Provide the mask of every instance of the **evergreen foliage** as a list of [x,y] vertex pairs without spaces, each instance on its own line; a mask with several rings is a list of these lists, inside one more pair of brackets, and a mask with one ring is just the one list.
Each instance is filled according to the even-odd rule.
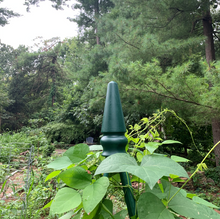
[[[17,17],[21,16],[19,14],[12,11],[13,10],[9,10],[6,8],[0,8],[0,26],[2,26],[2,27],[8,24],[8,19],[12,18],[13,17]],[[0,4],[1,3],[5,0],[0,0]]]

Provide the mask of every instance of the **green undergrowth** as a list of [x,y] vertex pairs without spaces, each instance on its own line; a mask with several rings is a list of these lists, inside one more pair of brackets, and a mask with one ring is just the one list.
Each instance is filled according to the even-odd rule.
[[48,156],[54,151],[54,147],[49,142],[44,133],[40,132],[37,134],[33,134],[30,132],[21,132],[23,131],[16,133],[7,132],[0,135],[0,147],[1,153],[0,158],[0,162],[4,163],[8,163],[12,158],[17,156],[23,152],[28,150],[33,146],[36,151],[41,153],[44,156]]

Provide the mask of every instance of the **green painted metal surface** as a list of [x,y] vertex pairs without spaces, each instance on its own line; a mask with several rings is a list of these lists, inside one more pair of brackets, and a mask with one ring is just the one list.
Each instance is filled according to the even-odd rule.
[[125,133],[126,131],[125,123],[124,121],[124,117],[121,104],[120,97],[120,96],[117,83],[113,81],[112,81],[108,84],[107,91],[105,105],[101,132],[104,133]]
[[112,81],[108,84],[106,98],[101,132],[103,133],[103,137],[101,139],[100,143],[102,144],[103,148],[103,153],[102,155],[107,157],[108,156],[115,153],[125,153],[125,147],[127,143],[127,138],[123,135],[126,131],[125,123],[124,121],[124,117],[121,104],[119,92],[117,83],[113,81]]

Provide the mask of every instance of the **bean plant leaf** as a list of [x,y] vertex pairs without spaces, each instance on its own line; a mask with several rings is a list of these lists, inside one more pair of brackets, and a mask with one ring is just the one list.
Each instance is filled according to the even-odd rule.
[[42,209],[46,209],[46,208],[50,207],[53,201],[52,199],[51,201],[46,204]]
[[104,219],[112,219],[111,214],[113,214],[113,204],[111,200],[107,199],[106,199],[102,201],[102,205],[101,205],[102,207],[99,214],[103,216]]
[[152,189],[158,180],[163,176],[169,176],[169,174],[174,174],[180,176],[189,178],[188,177],[188,175],[184,168],[174,161],[169,158],[163,156],[157,155],[147,155],[143,157],[141,165],[139,167],[135,159],[129,155],[128,154],[118,153],[119,154],[114,154],[105,159],[99,166],[96,171],[95,174],[105,173],[124,172],[128,172],[134,175],[135,175],[145,181],[149,186]]
[[161,143],[163,144],[183,144],[181,142],[173,140],[166,140]]
[[136,156],[138,161],[141,162],[143,158],[144,154],[143,156],[143,153],[139,152],[137,152]]
[[46,176],[45,182],[54,177],[55,177],[61,173],[61,171],[59,170],[51,172],[47,177]]
[[[179,214],[183,216],[192,218],[197,219],[218,219],[220,218],[219,214],[212,209],[206,206],[198,204],[191,200],[186,197],[181,193],[180,192],[176,194],[170,202],[169,201],[168,207]],[[163,180],[161,180],[165,193],[169,194],[169,197],[166,198],[168,199],[174,195],[178,190],[179,189],[175,187],[170,184],[171,183]]]
[[92,145],[90,146],[89,147],[90,151],[102,151],[103,150],[103,146],[101,145]]
[[151,194],[153,194],[159,198],[159,199],[163,199],[166,198],[167,194],[163,192],[162,191],[159,185],[160,184],[156,184],[152,190],[150,188],[146,183],[145,192],[153,193]]
[[78,144],[68,149],[63,155],[64,156],[70,157],[69,158],[72,162],[73,163],[78,163],[87,157],[87,153],[89,153],[89,146],[86,144]]
[[128,212],[126,211],[128,210],[121,210],[121,211],[117,213],[114,215],[114,219],[125,219]]
[[95,208],[105,195],[108,187],[109,185],[109,179],[106,177],[102,177],[100,178],[92,184],[86,187],[83,191],[83,205],[86,212],[88,214],[93,211],[94,207]]
[[192,200],[197,203],[200,204],[204,205],[208,207],[219,209],[220,208],[215,205],[197,196],[193,196]]
[[174,219],[174,217],[166,207],[157,196],[151,193],[147,192],[144,192],[140,197],[137,203],[137,208],[139,219],[149,219],[147,218],[154,219]]
[[160,145],[163,145],[161,143],[155,142],[149,142],[145,144],[145,148],[152,154]]
[[75,167],[68,169],[61,173],[59,177],[60,177],[60,179],[70,187],[74,188],[75,189],[83,189],[87,186],[92,182],[92,178],[91,174],[88,174],[88,173],[84,168],[80,167]]
[[67,212],[71,210],[72,209],[76,208],[81,202],[81,197],[79,193],[73,189],[65,187],[61,189],[60,189],[57,193],[51,205],[50,209],[50,213],[53,214],[59,214]]
[[[73,213],[75,212],[71,211],[67,213],[58,219],[69,219],[75,214]],[[80,218],[79,217],[79,219],[80,219]]]
[[81,211],[80,211],[72,218],[70,219],[81,219]]
[[171,158],[173,160],[176,162],[188,162],[191,161],[187,159],[179,156],[172,155]]
[[71,165],[72,163],[70,159],[66,156],[62,156],[64,157],[60,157],[56,159],[46,166],[49,168],[53,168],[55,170],[59,170],[64,169]]
[[189,193],[188,192],[186,197],[190,198],[191,200],[194,196],[198,196],[195,194]]
[[91,219],[95,218],[96,214],[97,216],[100,210],[100,205],[102,204],[98,204],[93,210],[92,212],[88,214],[85,212],[84,213],[82,219]]

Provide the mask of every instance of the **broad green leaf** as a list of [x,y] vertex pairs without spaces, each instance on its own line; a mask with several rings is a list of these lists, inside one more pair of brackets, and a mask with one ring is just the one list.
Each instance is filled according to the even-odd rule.
[[145,148],[152,154],[161,144],[162,143],[154,142],[147,142],[149,143],[145,143]]
[[166,140],[161,143],[163,144],[183,144],[181,142],[173,140]]
[[171,174],[177,175],[179,176],[188,178],[188,174],[187,173],[182,166],[177,163],[169,158],[158,155],[146,155],[148,156],[144,156],[142,160],[141,166],[145,172],[145,174],[140,172],[140,175],[143,177],[138,176],[147,182],[151,189],[152,189],[156,182],[163,176],[168,176]]
[[187,193],[186,190],[182,189],[181,188],[180,193],[185,197],[187,197]]
[[185,158],[173,155],[172,154],[171,159],[174,160],[176,162],[188,162],[191,161]]
[[109,179],[106,177],[101,177],[91,185],[87,186],[83,191],[83,205],[86,212],[88,214],[95,208],[105,195],[108,187],[109,185]]
[[69,158],[72,162],[73,163],[78,163],[87,157],[87,153],[89,153],[89,146],[86,144],[78,144],[68,149],[63,155],[64,156],[70,157]]
[[52,199],[50,202],[45,205],[42,209],[46,209],[46,208],[50,207],[53,201]]
[[[180,192],[178,193],[177,193],[173,199],[169,202],[168,207],[179,214],[183,216],[192,218],[197,219],[218,219],[220,218],[219,214],[212,209],[203,205],[198,204],[191,200],[184,196],[186,195]],[[178,190],[179,189],[171,185],[170,184],[169,182],[162,180],[160,181],[162,182],[165,192],[170,196],[166,198],[168,199],[174,195]]]
[[201,204],[211,208],[216,208],[216,209],[220,208],[215,205],[197,196],[194,196],[192,199],[193,201],[199,204]]
[[54,177],[55,177],[61,173],[61,171],[59,170],[55,171],[54,171],[47,176],[45,180],[45,182]]
[[120,183],[121,181],[120,174],[118,173],[115,174],[109,179],[113,178],[111,179],[115,181],[113,182],[117,182]]
[[143,153],[145,157],[145,155],[150,155],[151,154],[146,148]]
[[[135,159],[136,158],[134,158],[127,154],[121,153],[117,153],[119,154],[114,154],[110,156],[103,160],[96,170],[95,175],[105,173],[109,173],[126,172],[128,168],[129,167],[138,167],[138,165]],[[126,170],[124,169],[125,167],[126,169]]]
[[88,167],[85,165],[81,165],[83,166],[79,166],[81,167],[85,170],[88,170]]
[[126,217],[128,212],[126,211],[128,210],[122,210],[114,215],[114,219],[125,219]]
[[172,174],[170,174],[170,178],[172,179],[172,182],[184,182],[186,181],[180,178],[179,177],[179,176]]
[[75,189],[83,189],[87,186],[92,182],[92,178],[91,174],[88,174],[86,170],[84,168],[80,167],[75,167],[66,170],[59,175],[60,179],[70,187],[71,187]]
[[102,173],[124,172],[128,172],[135,175],[145,181],[149,186],[152,189],[158,180],[163,176],[169,176],[169,174],[173,174],[188,178],[188,175],[184,168],[174,161],[166,157],[158,155],[147,155],[143,157],[141,165],[139,167],[135,159],[129,155],[128,154],[118,153],[119,154],[114,154],[110,156],[103,161],[102,162],[97,169],[95,173],[96,175]]
[[72,218],[70,219],[81,219],[81,211],[80,211]]
[[161,184],[156,184],[153,189],[150,189],[150,188],[146,183],[145,192],[148,192],[154,194],[156,196],[160,199],[164,199],[167,195],[167,194],[163,192],[163,189]]
[[66,156],[62,156],[64,157],[60,157],[56,159],[46,166],[49,168],[53,168],[55,170],[65,169],[66,168],[72,164],[71,160]]
[[131,182],[137,182],[144,183],[144,181],[138,177],[134,175],[132,175]]
[[196,203],[191,200],[190,200],[185,197],[175,196],[171,202],[169,204],[169,208],[170,208],[179,214],[184,216],[196,219],[218,219],[220,218],[219,214],[212,209],[203,205],[203,206]]
[[138,161],[141,162],[144,155],[142,153],[138,152],[137,152],[136,156]]
[[81,197],[79,193],[73,189],[65,187],[61,189],[57,192],[57,193],[51,205],[50,212],[52,214],[59,214],[67,212],[71,210],[72,209],[76,208],[81,202]]
[[89,146],[90,151],[100,151],[101,150],[102,152],[103,148],[102,145],[93,145]]
[[174,217],[166,207],[157,196],[151,193],[148,192],[144,192],[140,197],[137,203],[137,208],[139,219],[174,219]]
[[195,194],[189,193],[188,192],[186,197],[191,199],[195,196],[198,196]]
[[99,214],[103,216],[104,219],[112,219],[111,214],[113,214],[113,204],[111,200],[107,199],[106,199],[104,200],[103,201],[101,207],[102,207]]
[[91,213],[87,214],[86,212],[84,213],[82,219],[91,219],[95,218],[96,214],[97,216],[100,210],[100,204],[98,204]]
[[178,176],[173,174],[169,174],[170,178],[173,179],[180,177]]
[[[69,219],[75,214],[73,213],[75,212],[71,211],[67,213],[58,219]],[[79,219],[80,219],[80,218],[79,217]]]
[[180,178],[176,178],[171,181],[173,182],[184,182],[186,181]]

